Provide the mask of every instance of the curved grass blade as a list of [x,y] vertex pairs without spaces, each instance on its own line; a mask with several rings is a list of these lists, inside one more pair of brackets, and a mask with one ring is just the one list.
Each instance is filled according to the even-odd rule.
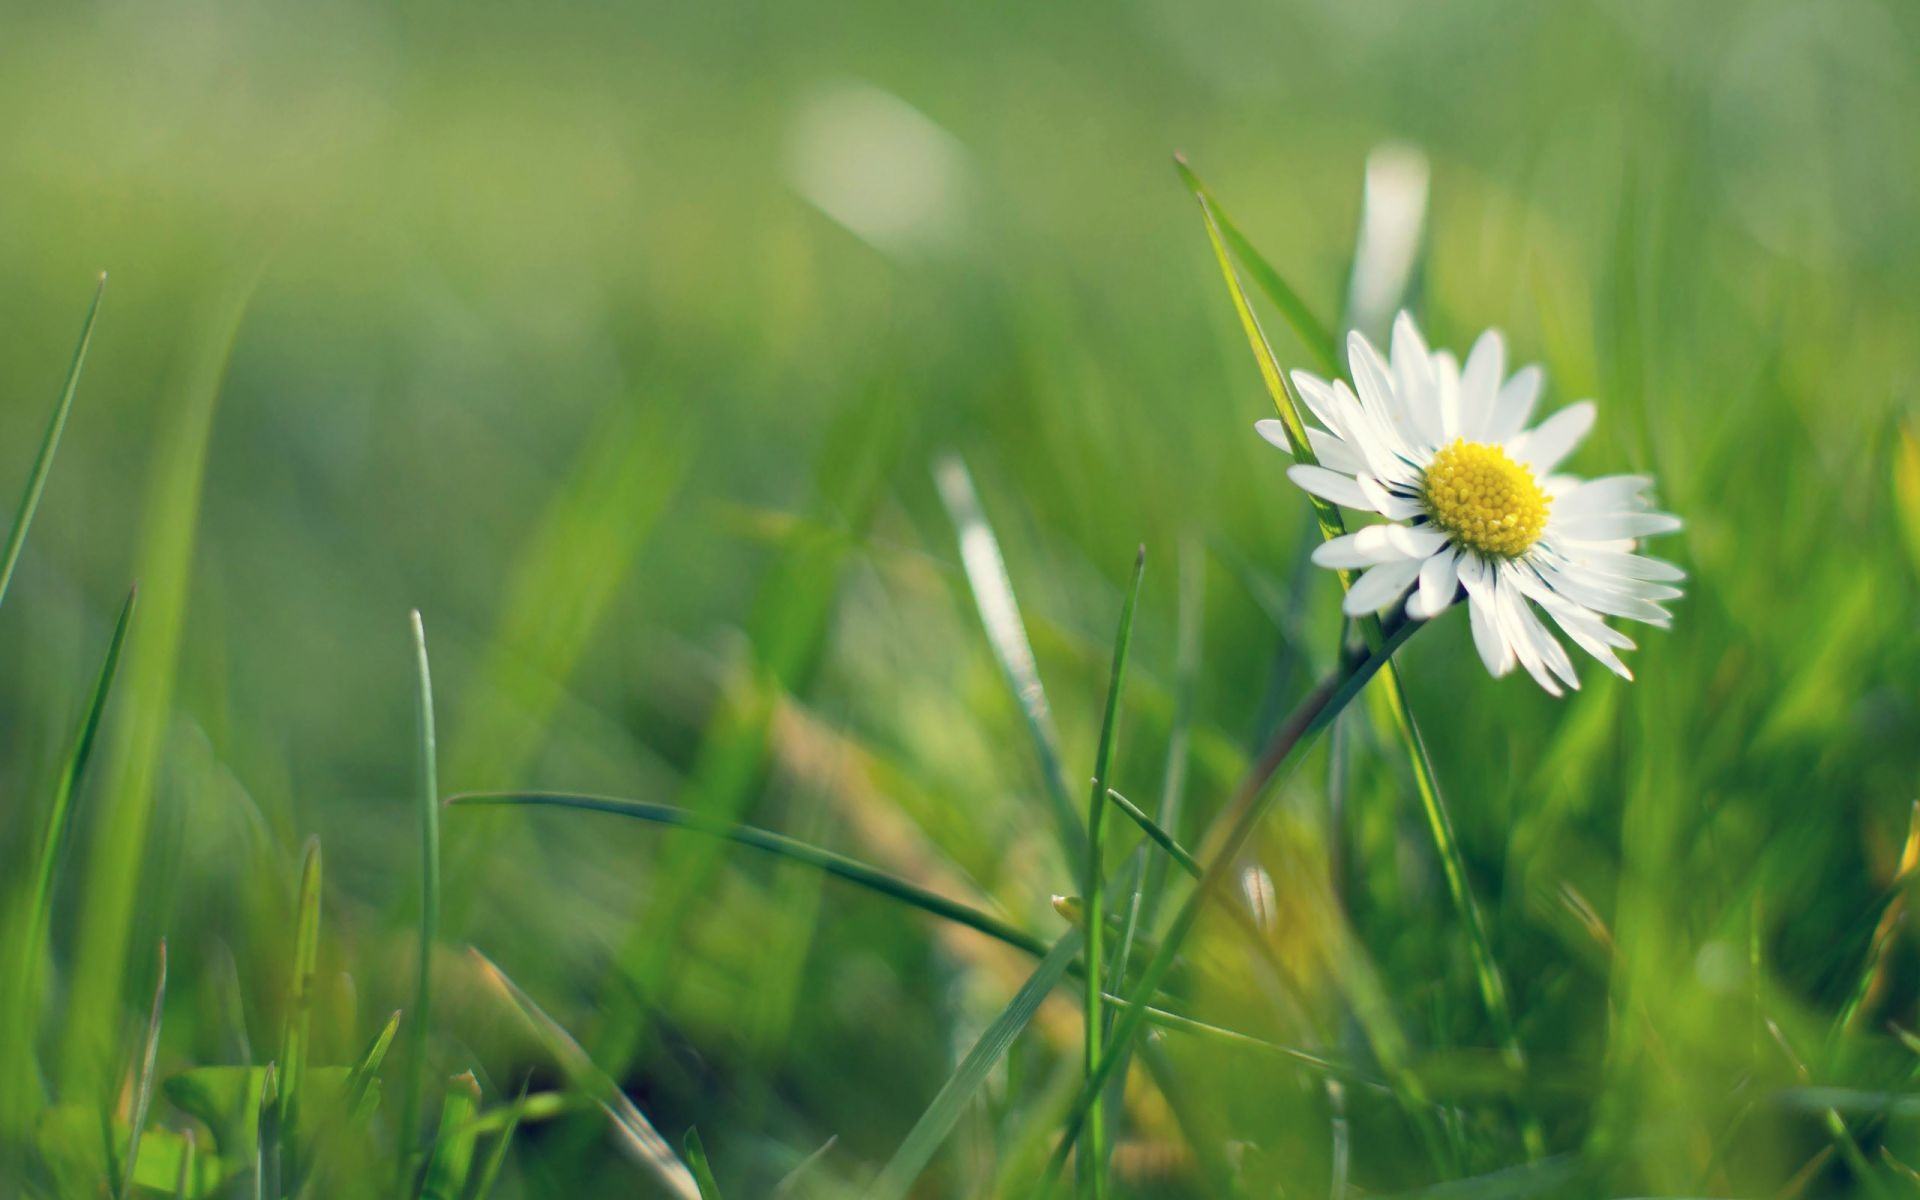
[[[1145,546],[1137,553],[1132,579],[1116,636],[1109,684],[1098,743],[1087,824],[1088,849],[1084,872],[1085,903],[1092,918],[1087,922],[1084,1008],[1083,1069],[1090,1078],[1100,1059],[1105,1018],[1103,1002],[1105,968],[1104,825],[1108,776],[1137,602],[1145,567]],[[1101,1101],[1097,1097],[1090,1115],[1090,1187],[1097,1200],[1105,1195],[1107,1133]]]
[[[951,900],[853,859],[755,827],[735,824],[659,803],[573,793],[473,793],[449,797],[447,804],[458,807],[494,804],[543,806],[611,814],[727,839],[813,866],[850,883],[975,930],[1040,958],[1051,950],[1046,942],[995,916]],[[1296,1060],[1333,1069],[1341,1069],[1294,1049],[1150,1006],[1144,1018],[1163,1028],[1242,1045],[1259,1045]],[[1109,993],[1102,998],[1108,1006],[1121,1007],[1130,1002]]]
[[[81,725],[61,771],[37,858],[28,919],[15,968],[16,995],[13,1019],[17,1030],[30,1031],[39,1029],[39,973],[45,957],[56,871],[69,833],[72,803],[90,763],[138,595],[136,589],[130,591],[117,619]],[[20,1112],[24,1094],[32,1088],[17,1071],[9,1076],[9,1114]],[[23,1054],[19,1068],[28,1067]]]
[[1279,311],[1323,371],[1336,374],[1340,369],[1338,342],[1333,332],[1315,316],[1310,306],[1258,252],[1221,207],[1183,155],[1175,155],[1175,170],[1216,220],[1225,243],[1247,268],[1257,285]]
[[810,1179],[812,1175],[838,1143],[838,1134],[831,1136],[817,1149],[808,1155],[776,1183],[770,1194],[770,1200],[785,1200],[795,1194],[802,1183]]
[[866,1192],[867,1200],[901,1200],[955,1126],[982,1083],[1032,1017],[1048,993],[1057,985],[1080,950],[1082,938],[1079,930],[1070,930],[1057,941],[1015,996],[982,1034]]
[[446,802],[453,806],[500,805],[546,806],[607,813],[719,837],[818,868],[845,881],[888,896],[932,914],[969,927],[1039,956],[1047,952],[1046,943],[993,915],[950,899],[850,858],[773,832],[711,817],[666,804],[571,793],[528,792],[524,793],[471,793],[452,797]]
[[155,1071],[167,986],[167,946],[164,938],[159,942],[157,977],[146,1035],[134,1082],[127,1150],[116,1193],[120,1200],[126,1200],[132,1193],[142,1137],[150,1109],[155,1082]]
[[427,1045],[431,1007],[432,955],[437,939],[440,891],[440,833],[433,692],[423,621],[418,609],[409,614],[417,677],[416,712],[419,823],[421,862],[421,894],[417,936],[418,961],[400,1122],[399,1165],[403,1173],[416,1145],[427,1066]]
[[1107,798],[1127,816],[1177,864],[1188,874],[1197,879],[1202,875],[1203,871],[1197,859],[1169,833],[1135,804],[1119,792],[1109,788],[1106,792]]
[[98,278],[96,290],[85,317],[79,340],[62,391],[43,437],[4,547],[0,552],[0,604],[3,604],[26,537],[39,503],[74,400],[107,279],[104,271]]
[[260,1101],[256,1113],[255,1148],[255,1200],[280,1200],[279,1119],[279,1089],[277,1065],[269,1062],[264,1071]]
[[1063,850],[1070,864],[1086,861],[1087,837],[1067,790],[1057,749],[1058,741],[1049,705],[996,536],[988,522],[966,464],[957,454],[941,457],[934,465],[935,482],[957,533],[964,571],[996,661],[1027,723]]
[[194,1173],[197,1146],[194,1131],[190,1127],[182,1133],[183,1142],[179,1169],[174,1190],[175,1200],[184,1200],[188,1197],[195,1178]]
[[724,1200],[715,1180],[697,1128],[689,1127],[683,1142],[686,1159],[696,1182],[701,1200]]
[[682,1200],[700,1200],[699,1188],[691,1172],[653,1126],[610,1077],[594,1064],[576,1040],[476,948],[468,950],[484,977],[498,987],[538,1035],[572,1084],[596,1100],[611,1120],[624,1150],[641,1165],[647,1168],[670,1194]]

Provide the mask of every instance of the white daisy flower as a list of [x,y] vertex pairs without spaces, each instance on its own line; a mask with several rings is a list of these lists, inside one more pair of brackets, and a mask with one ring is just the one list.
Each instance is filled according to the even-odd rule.
[[[1679,567],[1637,553],[1638,539],[1681,529],[1678,517],[1652,510],[1647,476],[1619,475],[1585,481],[1555,470],[1592,428],[1597,410],[1589,400],[1570,405],[1528,428],[1544,379],[1538,366],[1525,366],[1507,378],[1504,342],[1496,330],[1481,335],[1463,366],[1447,351],[1430,352],[1409,314],[1396,319],[1388,362],[1357,332],[1349,337],[1349,364],[1355,386],[1295,372],[1297,390],[1322,426],[1306,433],[1320,465],[1293,465],[1287,474],[1302,489],[1346,508],[1384,516],[1384,522],[1326,541],[1311,555],[1315,564],[1334,569],[1364,569],[1345,596],[1344,611],[1353,617],[1386,609],[1413,588],[1404,610],[1411,619],[1432,619],[1466,596],[1475,645],[1491,674],[1502,677],[1518,662],[1551,695],[1579,685],[1569,654],[1535,612],[1536,605],[1575,643],[1624,679],[1633,676],[1614,651],[1635,645],[1602,619],[1614,615],[1668,628],[1671,616],[1660,602],[1681,597]],[[1268,441],[1287,450],[1284,427],[1275,419],[1255,426]]]

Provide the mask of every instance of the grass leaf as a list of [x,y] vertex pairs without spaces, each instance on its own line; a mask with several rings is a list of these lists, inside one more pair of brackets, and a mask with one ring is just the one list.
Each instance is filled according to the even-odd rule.
[[140,1058],[136,1066],[127,1150],[117,1192],[120,1200],[126,1200],[132,1193],[142,1138],[150,1109],[155,1083],[155,1070],[167,988],[167,944],[163,937],[158,946],[157,976],[146,1034]]
[[481,1099],[479,1085],[472,1072],[468,1071],[450,1080],[444,1096],[439,1127],[420,1193],[424,1200],[459,1200],[470,1173],[476,1140],[474,1121]]
[[869,1188],[866,1200],[901,1200],[951,1132],[983,1082],[1067,970],[1079,951],[1082,938],[1078,929],[1063,934],[1005,1008],[984,1031]]
[[700,1192],[693,1175],[662,1136],[608,1075],[596,1066],[574,1038],[483,954],[470,947],[468,951],[485,978],[499,988],[539,1037],[571,1083],[599,1103],[612,1122],[622,1148],[637,1162],[648,1169],[669,1193],[681,1200],[700,1200]]
[[[27,925],[20,944],[13,985],[17,990],[11,1020],[27,1044],[39,1027],[39,977],[46,955],[56,874],[71,826],[71,807],[91,760],[136,602],[137,589],[130,591],[116,621],[103,662],[92,689],[83,721],[60,772],[37,857]],[[36,1085],[22,1077],[31,1073],[29,1057],[23,1053],[7,1077],[9,1117],[22,1111],[24,1094],[32,1092]]]
[[507,1112],[505,1121],[488,1156],[476,1183],[473,1194],[476,1200],[484,1200],[490,1196],[512,1148],[513,1140],[528,1103],[528,1092],[531,1082],[530,1074],[523,1082],[518,1096]]
[[[1105,1018],[1103,998],[1105,967],[1104,827],[1107,805],[1107,784],[1136,609],[1146,561],[1145,546],[1140,547],[1115,640],[1109,685],[1097,747],[1087,825],[1088,848],[1084,873],[1086,903],[1090,918],[1085,926],[1086,956],[1084,1007],[1083,1067],[1089,1079],[1100,1061]],[[1097,1099],[1090,1114],[1091,1188],[1095,1198],[1104,1196],[1107,1136],[1101,1102]]]
[[314,982],[318,956],[322,875],[322,854],[318,838],[308,840],[303,860],[296,920],[296,936],[289,1011],[283,1037],[280,1061],[282,1065],[278,1120],[283,1166],[295,1179],[299,1177],[295,1140],[310,1040]]
[[687,1161],[694,1176],[702,1200],[724,1200],[714,1179],[705,1150],[697,1129],[689,1127],[683,1143]]
[[99,277],[94,296],[84,319],[81,332],[65,382],[42,440],[0,558],[0,605],[3,603],[41,497],[74,400],[106,283],[104,271]]
[[962,458],[950,454],[935,462],[935,482],[957,533],[964,571],[996,661],[1026,721],[1063,850],[1069,863],[1085,862],[1087,837],[1069,795],[1062,772],[1050,708],[996,536],[986,518],[971,477]]
[[423,620],[417,609],[409,615],[417,676],[416,710],[417,800],[421,862],[421,890],[416,941],[418,955],[400,1124],[399,1156],[402,1172],[416,1145],[427,1067],[427,1043],[430,1034],[432,958],[438,935],[440,887],[440,833],[433,692]]

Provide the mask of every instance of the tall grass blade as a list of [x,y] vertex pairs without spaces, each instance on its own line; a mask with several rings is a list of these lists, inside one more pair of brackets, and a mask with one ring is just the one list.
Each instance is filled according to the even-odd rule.
[[[1200,670],[1205,604],[1205,557],[1199,541],[1187,536],[1180,545],[1173,700],[1156,828],[1167,838],[1166,847],[1176,846],[1184,806],[1195,691]],[[1167,860],[1156,857],[1148,861],[1143,882],[1140,920],[1148,930],[1155,927],[1163,900],[1167,877]]]
[[[1083,1068],[1090,1078],[1102,1055],[1102,1035],[1105,1024],[1103,997],[1105,966],[1105,895],[1104,828],[1107,805],[1107,785],[1137,602],[1145,567],[1145,546],[1140,547],[1115,640],[1109,685],[1098,742],[1087,823],[1088,851],[1083,875],[1087,909]],[[1096,1199],[1105,1195],[1106,1147],[1107,1137],[1101,1103],[1097,1099],[1090,1115],[1090,1187]]]
[[683,1143],[686,1160],[695,1179],[701,1200],[723,1200],[697,1129],[689,1127]]
[[438,935],[440,891],[440,832],[433,692],[423,619],[417,609],[409,615],[416,669],[417,801],[421,862],[421,891],[417,932],[417,967],[400,1124],[399,1159],[403,1173],[416,1145],[425,1084],[431,1011],[432,958]]
[[1117,791],[1109,788],[1106,793],[1108,800],[1139,826],[1143,833],[1163,850],[1168,858],[1196,880],[1203,872],[1198,860],[1166,830],[1133,802]]
[[1907,892],[1916,871],[1920,871],[1920,802],[1916,802],[1910,811],[1910,821],[1896,873],[1896,885],[1872,932],[1860,976],[1833,1024],[1834,1036],[1856,1031],[1864,1013],[1885,985],[1885,955],[1903,920]]
[[65,382],[43,437],[0,557],[0,605],[4,602],[28,532],[39,503],[76,394],[107,278],[104,272],[99,276],[94,296],[89,306]]
[[33,1105],[30,1094],[34,1089],[30,1048],[40,1024],[40,972],[46,958],[55,880],[71,825],[71,807],[91,760],[137,598],[137,589],[130,591],[116,621],[103,664],[95,680],[82,723],[61,770],[37,856],[28,919],[19,947],[20,956],[15,966],[10,1027],[17,1032],[23,1051],[8,1068],[8,1123],[10,1128]]
[[1051,711],[1000,548],[965,463],[956,455],[947,455],[934,464],[935,481],[957,535],[964,571],[992,651],[1027,725],[1063,850],[1069,863],[1085,862],[1087,838],[1068,792],[1060,762]]
[[573,1037],[476,948],[468,951],[484,977],[498,988],[534,1030],[574,1087],[592,1097],[610,1117],[622,1148],[651,1174],[670,1194],[682,1200],[700,1200],[700,1191],[691,1171],[614,1081],[595,1065]]
[[1247,268],[1259,288],[1275,306],[1323,372],[1336,373],[1341,369],[1338,340],[1334,332],[1314,314],[1311,307],[1299,294],[1257,251],[1226,213],[1183,155],[1175,155],[1175,167],[1182,180],[1211,213],[1219,228],[1225,243]]
[[369,1044],[349,1073],[347,1087],[349,1111],[357,1116],[364,1115],[378,1081],[377,1074],[395,1038],[402,1019],[402,1013],[397,1009]]
[[183,1145],[174,1192],[176,1200],[184,1200],[192,1194],[190,1190],[193,1185],[197,1146],[195,1134],[192,1128],[188,1128],[182,1133]]
[[174,726],[175,686],[188,613],[205,470],[222,386],[255,282],[246,277],[219,295],[205,315],[196,319],[197,343],[188,350],[173,410],[159,420],[152,477],[144,500],[137,576],[141,585],[138,637],[130,638],[121,690],[127,716],[117,728],[84,871],[87,884],[76,937],[59,1076],[73,1095],[95,1094],[111,1064],[110,1040],[124,1001],[127,970],[142,908],[142,875],[151,848],[151,825],[165,760],[164,748]]
[[167,987],[167,946],[164,937],[158,947],[157,976],[148,1025],[134,1079],[127,1150],[117,1189],[118,1200],[127,1200],[132,1195],[141,1142],[150,1109],[155,1083],[155,1072]]
[[866,1192],[866,1200],[902,1200],[962,1116],[976,1092],[1078,955],[1082,939],[1079,930],[1070,930],[1060,938],[1008,1004],[981,1035]]

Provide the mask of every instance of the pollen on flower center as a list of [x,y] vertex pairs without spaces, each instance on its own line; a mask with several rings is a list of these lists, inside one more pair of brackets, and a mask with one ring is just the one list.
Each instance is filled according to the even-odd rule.
[[1537,541],[1546,526],[1550,501],[1527,467],[1511,460],[1501,447],[1457,439],[1437,453],[1425,471],[1423,485],[1425,508],[1434,522],[1460,542],[1485,555],[1510,558],[1523,554]]

